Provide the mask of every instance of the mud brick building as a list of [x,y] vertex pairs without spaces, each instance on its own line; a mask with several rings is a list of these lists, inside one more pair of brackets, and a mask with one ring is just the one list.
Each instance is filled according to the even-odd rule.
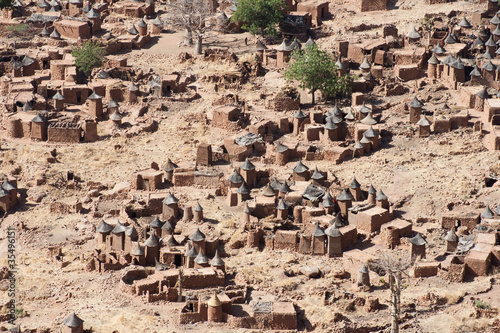
[[360,43],[347,43],[337,42],[337,47],[341,55],[348,57],[351,62],[359,64],[363,63],[367,58],[371,64],[375,62],[378,64],[384,65],[384,60],[387,56],[385,54],[389,49],[389,47],[383,38],[379,40],[366,40]]
[[154,191],[158,189],[162,185],[163,181],[163,173],[157,168],[151,168],[144,170],[138,171],[132,175],[132,188],[137,190]]
[[306,12],[310,14],[312,23],[316,26],[321,25],[322,19],[326,19],[330,15],[328,6],[329,2],[318,0],[306,0],[308,1],[298,2],[297,5],[297,12]]
[[63,20],[54,22],[54,26],[61,35],[61,36],[65,38],[76,39],[88,39],[92,37],[91,30],[91,26],[89,21],[81,20],[83,21],[77,20],[72,20],[67,19]]
[[54,122],[49,124],[47,132],[48,136],[47,142],[55,142],[76,143],[80,142],[83,134],[82,127],[80,123],[65,122]]
[[154,12],[154,8],[152,4],[146,3],[142,3],[130,1],[123,1],[125,2],[120,2],[118,6],[114,9],[118,14],[122,14],[129,17],[139,18],[143,18],[145,16],[151,16]]
[[69,104],[80,105],[84,104],[88,97],[89,97],[90,91],[87,85],[81,84],[76,84],[72,85],[66,84],[62,87],[62,95],[63,93],[65,103]]
[[2,216],[6,213],[10,211],[18,202],[18,196],[17,179],[13,178],[6,178],[0,187],[0,215]]
[[53,60],[51,61],[50,62],[50,67],[51,79],[54,80],[60,80],[64,81],[66,78],[66,68],[75,66],[74,60]]
[[186,90],[186,77],[181,77],[180,75],[176,74],[171,74],[167,75],[162,76],[162,92],[165,96],[169,94],[170,93],[176,93],[185,92]]

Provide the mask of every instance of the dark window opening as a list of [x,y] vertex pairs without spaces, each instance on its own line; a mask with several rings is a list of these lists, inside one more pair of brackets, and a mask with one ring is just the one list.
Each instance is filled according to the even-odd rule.
[[485,186],[488,187],[492,187],[497,181],[497,179],[493,179],[493,178],[486,177],[485,180]]
[[174,257],[174,265],[175,263],[176,267],[178,267],[182,266],[182,258],[180,254],[176,254]]

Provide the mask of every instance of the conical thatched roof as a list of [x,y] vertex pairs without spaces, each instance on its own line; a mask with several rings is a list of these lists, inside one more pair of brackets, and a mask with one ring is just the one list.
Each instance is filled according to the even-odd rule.
[[63,323],[67,326],[72,328],[76,328],[82,326],[84,321],[80,318],[74,313],[73,313],[67,317],[63,320]]

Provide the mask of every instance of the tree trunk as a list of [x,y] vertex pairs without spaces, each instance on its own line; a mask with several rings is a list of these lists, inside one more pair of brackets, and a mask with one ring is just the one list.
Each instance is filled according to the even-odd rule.
[[317,90],[313,90],[311,91],[312,97],[312,105],[315,105],[315,91]]
[[198,35],[196,39],[195,47],[194,52],[195,54],[200,55],[202,54],[202,36]]
[[399,312],[400,292],[400,288],[401,274],[399,271],[397,275],[392,273],[389,274],[390,283],[391,297],[391,333],[399,333]]
[[192,33],[191,29],[187,28],[185,28],[185,32],[184,39],[185,39],[184,41],[185,45],[189,46],[193,45],[193,42]]

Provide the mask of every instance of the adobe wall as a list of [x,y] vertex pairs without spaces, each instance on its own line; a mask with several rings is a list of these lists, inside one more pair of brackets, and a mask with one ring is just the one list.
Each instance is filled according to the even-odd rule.
[[387,0],[361,0],[360,8],[361,12],[372,11],[386,10],[388,9],[387,4]]
[[248,329],[252,328],[257,327],[257,323],[255,318],[253,317],[237,317],[230,315],[228,315],[227,323],[230,327],[235,328],[248,328]]
[[82,135],[82,130],[79,124],[68,123],[64,122],[65,123],[53,123],[49,125],[48,132],[48,142],[54,142],[75,143],[79,143]]
[[272,316],[272,324],[270,328],[274,330],[293,330],[297,329],[297,317],[296,313],[273,313]]
[[300,100],[298,99],[293,99],[290,97],[275,97],[273,101],[273,106],[274,110],[279,112],[283,111],[298,110],[300,106]]
[[472,212],[461,213],[457,212],[450,212],[443,215],[441,223],[442,228],[448,230],[456,226],[465,226],[469,231],[474,229],[479,223],[480,219],[480,214]]
[[297,251],[298,249],[299,240],[298,235],[298,231],[293,231],[277,230],[274,239],[274,249],[277,250],[286,250]]
[[163,291],[157,294],[146,293],[146,301],[150,303],[153,302],[163,301],[174,302],[178,300],[178,289],[176,288],[166,288],[166,291]]
[[140,280],[135,282],[135,294],[138,295],[145,295],[148,291],[149,293],[150,294],[158,294],[159,292],[158,288],[159,284],[158,281],[150,279],[145,279],[147,280]]
[[472,276],[486,276],[490,267],[491,263],[491,254],[477,255],[476,251],[471,251],[465,258],[466,274]]
[[147,209],[150,214],[148,215],[152,215],[161,214],[163,209],[163,203],[162,205],[163,198],[149,198],[147,205]]
[[225,281],[224,274],[217,274],[209,275],[187,275],[189,274],[184,275],[183,288],[206,288],[216,286],[224,286]]
[[398,77],[404,82],[412,80],[418,79],[420,75],[420,71],[417,64],[412,64],[410,65],[396,65],[394,69],[395,76]]
[[356,227],[351,225],[349,225],[339,228],[339,229],[341,233],[341,241],[342,251],[344,251],[356,245],[357,241],[357,231]]
[[66,67],[72,66],[75,64],[69,63],[65,60],[54,60],[50,62],[51,81],[52,80],[63,80],[65,79],[65,75]]
[[207,320],[205,319],[207,318],[203,318],[202,314],[197,312],[192,312],[194,313],[180,313],[179,320],[179,324],[186,324],[199,322]]
[[231,112],[226,112],[215,110],[214,110],[213,114],[213,118],[212,125],[216,127],[221,127],[223,128],[229,124],[238,120],[239,116],[239,111],[236,107],[235,109],[230,111]]
[[60,214],[64,214],[79,213],[82,209],[82,203],[78,202],[74,204],[67,204],[60,202],[51,202],[49,208],[51,213]]
[[195,182],[195,178],[194,173],[193,171],[190,171],[186,172],[175,172],[173,176],[172,182],[174,186],[193,186]]
[[414,276],[417,277],[423,278],[424,277],[428,277],[435,276],[438,274],[438,270],[440,266],[440,264],[436,262],[434,263],[430,262],[432,263],[417,263],[414,268]]
[[70,21],[66,21],[58,21],[54,22],[54,25],[62,37],[73,39],[78,39],[79,37],[82,39],[87,39],[91,38],[91,32],[89,24],[86,22]]
[[64,100],[65,103],[70,104],[80,105],[84,104],[87,99],[89,95],[89,90],[87,86],[85,85],[81,85],[76,87],[70,86],[71,87],[63,86],[62,89],[62,93],[65,99]]
[[[356,224],[357,228],[364,231],[369,232],[379,231],[382,225],[383,224],[389,222],[392,218],[392,214],[388,210],[382,211],[376,214],[372,213],[370,209],[366,213],[362,211],[358,213],[356,217],[355,216]],[[353,215],[349,215],[350,218]]]

